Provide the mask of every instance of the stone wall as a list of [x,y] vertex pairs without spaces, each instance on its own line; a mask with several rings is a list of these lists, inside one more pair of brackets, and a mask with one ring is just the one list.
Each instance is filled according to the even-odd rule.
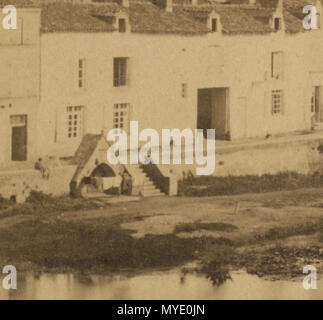
[[[258,143],[247,143],[243,145],[239,145],[229,144],[225,147],[215,146],[215,165],[214,176],[229,176],[252,175],[275,174],[282,172],[292,171],[304,174],[319,172],[323,172],[323,154],[319,147],[323,144],[323,137],[320,138],[316,137],[315,138],[295,139],[280,141],[263,141]],[[189,172],[196,176],[197,164],[189,165],[184,164],[178,165],[159,165],[162,171],[169,171],[175,175],[178,179],[182,179]]]
[[58,196],[66,194],[69,194],[69,184],[76,169],[76,166],[64,166],[58,167],[50,168],[50,175],[49,180],[42,178],[40,171],[31,169],[29,170],[21,170],[0,172],[0,194],[5,198],[10,198],[10,196],[15,195],[17,202],[24,202],[30,193],[31,190],[41,191],[47,194],[50,194],[54,196]]

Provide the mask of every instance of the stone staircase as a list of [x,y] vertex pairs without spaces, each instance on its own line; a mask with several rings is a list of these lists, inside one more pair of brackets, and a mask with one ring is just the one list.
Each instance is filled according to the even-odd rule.
[[154,183],[147,173],[145,173],[143,169],[138,165],[132,165],[132,173],[135,177],[135,179],[139,179],[140,180],[142,185],[143,185],[142,196],[147,197],[161,196],[165,196],[165,193],[160,190]]

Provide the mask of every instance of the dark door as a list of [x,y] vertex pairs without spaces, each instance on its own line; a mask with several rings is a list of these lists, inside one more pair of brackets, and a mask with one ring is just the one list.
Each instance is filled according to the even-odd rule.
[[25,126],[19,126],[15,127],[12,127],[12,160],[15,161],[23,161],[27,160],[27,127]]
[[210,90],[206,89],[199,89],[198,92],[198,107],[197,128],[199,129],[203,129],[204,136],[206,137],[207,129],[213,128],[212,127],[212,99]]
[[218,139],[228,139],[229,124],[228,126],[227,93],[227,88],[209,88],[207,89],[198,89],[198,104],[197,129],[203,129],[204,135],[206,138],[206,129],[215,129],[215,137]]

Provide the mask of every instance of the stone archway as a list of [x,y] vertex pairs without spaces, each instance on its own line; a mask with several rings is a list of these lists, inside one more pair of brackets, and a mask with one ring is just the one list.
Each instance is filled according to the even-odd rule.
[[105,163],[101,163],[93,170],[90,176],[93,177],[115,177],[116,175],[115,171],[109,165]]
[[81,196],[81,187],[84,182],[84,180],[89,179],[95,175],[98,177],[118,177],[123,173],[125,169],[123,165],[119,164],[115,165],[111,165],[107,163],[107,158],[106,156],[109,145],[105,139],[103,135],[86,134],[83,138],[81,143],[75,154],[73,161],[77,166],[75,173],[70,183],[70,192],[71,196]]

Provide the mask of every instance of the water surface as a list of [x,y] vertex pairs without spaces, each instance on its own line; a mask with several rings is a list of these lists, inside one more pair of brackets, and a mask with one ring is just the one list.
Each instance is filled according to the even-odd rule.
[[25,274],[18,279],[17,290],[6,291],[0,288],[0,299],[116,299],[120,300],[125,299],[247,299],[323,299],[323,278],[317,282],[318,290],[303,290],[302,280],[292,281],[270,281],[242,272],[235,272],[231,274],[232,278],[219,287],[214,287],[211,281],[202,275],[190,274],[183,275],[179,269],[168,271],[152,272],[145,274],[126,276],[117,275],[109,276],[105,275],[81,276],[70,274],[43,274],[37,277],[31,274]]

